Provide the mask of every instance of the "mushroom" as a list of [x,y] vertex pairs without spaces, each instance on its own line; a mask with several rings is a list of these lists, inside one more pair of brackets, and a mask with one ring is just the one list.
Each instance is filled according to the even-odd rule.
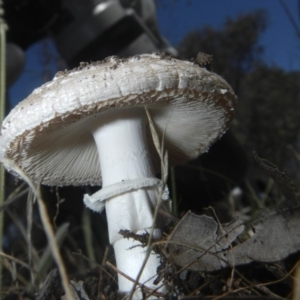
[[[165,135],[164,141],[169,157],[169,164],[174,165],[196,158],[224,133],[234,115],[236,97],[228,83],[219,76],[193,63],[164,55],[146,54],[124,59],[109,57],[105,61],[88,64],[82,63],[80,67],[71,71],[59,72],[53,80],[34,90],[30,96],[14,108],[3,122],[0,143],[0,159],[7,170],[22,178],[19,170],[25,173],[33,182],[53,186],[76,185],[102,185],[102,189],[93,195],[84,195],[84,203],[96,212],[106,208],[110,243],[113,245],[118,269],[135,280],[145,258],[145,248],[135,246],[140,243],[132,239],[123,238],[118,232],[123,228],[138,234],[149,231],[154,222],[154,239],[159,238],[165,221],[160,217],[155,221],[153,215],[159,191],[159,181],[154,175],[161,165],[152,140],[145,110],[147,106],[159,136]],[[156,288],[153,282],[159,263],[159,258],[152,252],[139,281],[147,287]],[[131,290],[133,283],[119,274],[118,279],[120,292],[127,293]],[[137,290],[134,295],[135,300],[142,298],[141,290]]]

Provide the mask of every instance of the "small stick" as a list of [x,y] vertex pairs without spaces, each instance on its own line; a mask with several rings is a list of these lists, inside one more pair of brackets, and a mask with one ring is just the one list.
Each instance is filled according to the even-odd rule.
[[[136,285],[137,285],[142,289],[152,293],[154,291],[146,286],[145,286],[139,282],[138,282],[129,276],[118,269],[112,264],[108,261],[106,261],[106,265],[112,269],[116,272],[123,276],[127,279],[131,281],[132,282],[136,283]],[[166,296],[162,293],[157,292],[157,293],[154,294],[159,297],[163,297]]]

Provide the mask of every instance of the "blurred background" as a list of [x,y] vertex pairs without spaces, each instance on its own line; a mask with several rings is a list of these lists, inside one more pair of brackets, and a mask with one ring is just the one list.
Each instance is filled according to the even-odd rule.
[[[176,201],[175,215],[180,216],[188,210],[200,213],[204,207],[213,204],[221,221],[229,221],[235,214],[246,220],[252,219],[252,212],[264,207],[278,205],[286,199],[272,176],[265,175],[253,157],[253,151],[274,164],[280,170],[285,171],[293,180],[297,189],[300,176],[300,0],[254,0],[250,1],[228,0],[93,0],[86,1],[69,0],[4,0],[4,17],[8,25],[7,38],[7,112],[31,93],[33,89],[52,79],[57,71],[75,67],[82,61],[99,60],[111,55],[128,56],[140,53],[165,51],[185,59],[195,58],[199,51],[213,55],[213,64],[208,68],[222,76],[231,84],[239,99],[237,114],[228,133],[199,159],[184,166],[178,166],[170,171],[170,182],[172,197]],[[50,214],[56,215],[56,205],[62,198],[57,224],[76,224],[71,231],[75,237],[82,235],[82,216],[73,210],[82,210],[82,195],[92,187],[70,189],[45,189],[45,197],[48,201]],[[17,207],[8,208],[10,217],[6,216],[6,233],[4,250],[16,252],[15,241],[21,234],[9,224],[14,223],[13,211],[18,211]],[[105,241],[103,230],[99,230],[99,216],[91,215],[91,225],[100,241]],[[69,248],[87,251],[86,240],[81,243],[80,238],[69,241]],[[99,255],[104,251],[101,243],[95,246]],[[44,239],[39,236],[36,240],[36,245],[43,244]],[[15,183],[11,181],[10,191],[15,188]],[[101,215],[103,225],[105,229],[105,216]],[[68,255],[71,266],[75,262]]]
[[[9,80],[10,88],[8,92],[7,111],[31,93],[33,89],[50,80],[58,70],[77,66],[80,61],[88,61],[100,59],[110,55],[126,56],[144,52],[165,51],[176,54],[185,59],[195,57],[199,51],[212,54],[214,58],[212,70],[223,76],[232,86],[239,98],[239,108],[232,129],[249,160],[253,151],[275,163],[280,168],[288,168],[292,175],[299,180],[297,155],[299,148],[299,115],[300,25],[300,5],[298,0],[278,0],[274,1],[262,0],[247,1],[231,0],[151,0],[87,1],[83,4],[79,1],[56,0],[52,1],[40,1],[8,0],[4,2],[5,15],[9,28],[7,35],[8,42],[18,49],[8,49],[8,55],[14,63],[15,70]],[[239,160],[236,164],[242,167],[243,162]],[[89,15],[94,14],[91,21]]]

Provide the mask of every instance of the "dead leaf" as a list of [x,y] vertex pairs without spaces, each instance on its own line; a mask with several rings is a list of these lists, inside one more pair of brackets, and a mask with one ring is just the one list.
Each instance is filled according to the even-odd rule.
[[182,266],[188,266],[188,269],[199,271],[213,271],[227,266],[226,252],[229,248],[232,242],[243,232],[244,228],[240,220],[236,220],[233,222],[228,224],[224,224],[222,230],[214,219],[205,215],[199,216],[192,213],[188,212],[180,221],[169,237],[166,248],[168,254],[168,258],[176,264]]
[[240,244],[237,240],[238,236],[243,232],[244,226],[240,220],[236,220],[231,223],[223,224],[222,228],[212,218],[205,215],[199,216],[189,212],[185,215],[172,232],[167,241],[166,250],[168,254],[168,259],[175,264],[190,270],[199,271],[215,271],[230,266],[235,266],[252,262],[274,262],[279,261],[291,254],[300,250],[300,206],[291,209],[279,210],[270,210],[266,209],[262,210],[260,216],[252,225],[254,233],[252,237]]
[[247,240],[243,243],[233,248],[231,252],[235,260],[236,264],[242,264],[249,263],[253,261],[264,262],[272,262],[279,261],[291,254],[300,250],[300,207],[282,210],[263,210],[258,220],[253,223],[254,236]]

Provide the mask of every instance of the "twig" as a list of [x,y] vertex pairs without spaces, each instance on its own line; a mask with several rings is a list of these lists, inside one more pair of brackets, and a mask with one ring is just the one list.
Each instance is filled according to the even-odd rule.
[[[106,265],[112,269],[116,272],[123,276],[130,281],[134,283],[142,289],[140,290],[145,290],[152,293],[154,291],[151,289],[144,285],[139,282],[135,282],[137,281],[123,272],[121,271],[108,261],[107,260]],[[155,296],[161,297],[166,296],[162,293],[157,292],[156,294],[155,292]],[[129,298],[130,300],[130,295]]]
[[[285,279],[293,273],[296,268],[300,265],[300,261],[298,261],[294,266],[286,275],[281,278],[280,279],[265,283],[260,283],[254,284],[233,290],[227,292],[213,299],[220,299],[230,294],[232,294],[245,290],[252,288],[260,289],[261,290],[265,293],[266,293],[266,291],[261,289],[261,287],[264,287],[270,285],[276,284],[280,282]],[[276,296],[279,299],[287,299],[272,293],[270,290],[269,292],[272,296]]]
[[[102,261],[102,264],[100,265],[98,264],[97,266],[109,277],[114,281],[116,282],[115,278],[106,270],[105,269],[106,261]],[[83,259],[89,262],[90,264],[91,262],[88,257],[87,257],[79,251],[78,253],[74,252],[71,253],[76,256],[80,256]],[[92,262],[95,263],[96,265],[96,262]],[[109,249],[109,246],[108,247]]]
[[285,12],[289,20],[294,28],[296,32],[296,34],[300,40],[300,28],[296,22],[293,16],[288,8],[286,4],[283,0],[279,0],[279,1]]

